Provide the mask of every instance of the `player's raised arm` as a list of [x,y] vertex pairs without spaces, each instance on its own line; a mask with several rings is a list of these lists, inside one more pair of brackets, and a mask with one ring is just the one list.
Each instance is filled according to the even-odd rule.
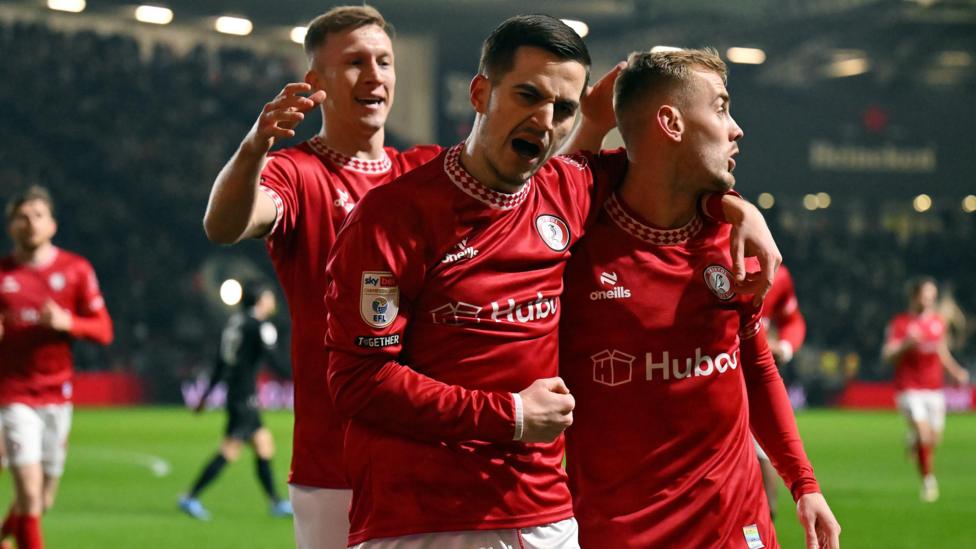
[[616,125],[616,120],[613,108],[613,90],[617,75],[626,66],[626,62],[622,61],[615,66],[597,82],[586,90],[580,104],[580,121],[573,133],[559,152],[565,154],[581,151],[586,151],[594,153],[599,152],[606,136]]
[[270,231],[276,218],[277,212],[271,197],[257,191],[261,172],[267,154],[277,140],[295,136],[294,128],[303,120],[306,113],[324,101],[326,92],[319,90],[306,96],[312,89],[311,84],[303,83],[289,83],[272,101],[264,106],[260,115],[234,154],[215,179],[204,218],[204,228],[209,239],[215,243],[226,244],[234,243],[243,239],[264,236]]

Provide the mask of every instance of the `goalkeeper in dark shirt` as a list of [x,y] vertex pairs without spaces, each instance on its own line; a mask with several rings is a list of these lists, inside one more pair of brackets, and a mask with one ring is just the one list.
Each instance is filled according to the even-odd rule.
[[274,314],[276,307],[275,295],[270,286],[260,282],[245,283],[241,302],[242,310],[231,316],[222,332],[218,354],[208,387],[195,410],[199,413],[204,407],[207,397],[220,381],[226,380],[227,388],[226,406],[228,417],[226,430],[218,452],[204,468],[188,494],[180,498],[179,509],[194,518],[207,521],[210,515],[197,497],[219,474],[227,463],[236,461],[244,445],[249,443],[256,452],[256,472],[261,485],[270,500],[270,511],[273,516],[290,517],[292,513],[290,502],[280,498],[274,486],[271,463],[274,451],[272,434],[262,423],[258,407],[256,380],[261,365],[265,363],[282,376],[289,376],[288,369],[276,360],[277,331],[272,323],[267,320]]

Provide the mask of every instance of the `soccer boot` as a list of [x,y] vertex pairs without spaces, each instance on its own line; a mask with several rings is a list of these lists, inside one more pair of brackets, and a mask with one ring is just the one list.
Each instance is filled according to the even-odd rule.
[[270,515],[273,517],[282,518],[293,517],[293,510],[290,501],[286,500],[279,500],[271,503],[270,508]]
[[179,501],[179,509],[191,517],[198,520],[205,521],[210,520],[210,514],[198,499],[187,496],[182,496]]
[[937,481],[934,475],[928,475],[923,478],[922,486],[920,492],[920,499],[924,502],[934,502],[938,500],[939,496],[939,490]]

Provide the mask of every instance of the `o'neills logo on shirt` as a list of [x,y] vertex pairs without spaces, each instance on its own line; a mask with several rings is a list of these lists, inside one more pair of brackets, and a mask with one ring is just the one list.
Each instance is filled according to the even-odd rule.
[[600,276],[600,283],[606,286],[611,286],[610,290],[599,290],[591,292],[589,298],[594,301],[603,300],[624,299],[629,298],[633,295],[630,290],[623,286],[616,286],[618,279],[616,272],[603,272]]

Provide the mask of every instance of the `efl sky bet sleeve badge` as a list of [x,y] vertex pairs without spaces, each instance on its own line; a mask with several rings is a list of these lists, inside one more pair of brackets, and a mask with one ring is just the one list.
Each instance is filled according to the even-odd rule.
[[715,264],[707,266],[703,273],[704,280],[709,289],[721,300],[726,301],[732,298],[735,294],[732,283],[732,273],[728,269],[720,265]]
[[536,220],[536,227],[539,234],[546,245],[555,251],[560,252],[566,250],[570,242],[570,233],[567,223],[555,215],[540,215]]
[[391,272],[367,271],[362,274],[361,294],[360,299],[361,304],[360,309],[361,316],[365,323],[374,328],[382,328],[391,325],[398,315],[399,297],[399,289],[396,281]]

